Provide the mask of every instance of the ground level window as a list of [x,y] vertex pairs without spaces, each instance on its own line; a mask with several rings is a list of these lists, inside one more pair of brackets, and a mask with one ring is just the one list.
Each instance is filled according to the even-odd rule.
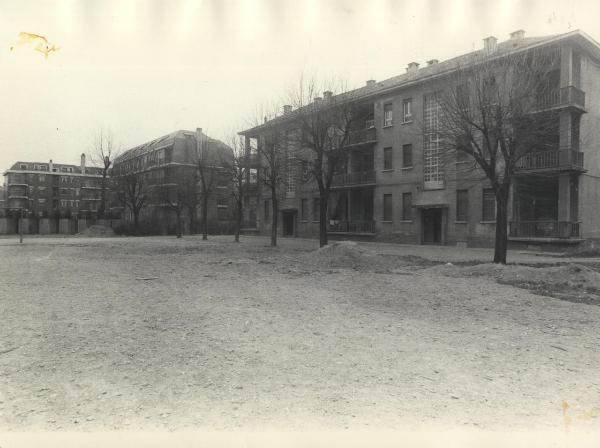
[[308,200],[306,199],[302,199],[301,202],[301,219],[302,221],[306,221],[308,219],[307,215],[307,211],[308,203],[307,205]]
[[320,219],[320,200],[319,198],[315,198],[314,200],[313,198],[313,216],[312,218],[314,222],[318,222]]
[[392,195],[390,194],[384,194],[383,197],[383,221],[387,221],[389,222],[393,220],[393,210]]
[[406,192],[408,193],[403,193],[402,198],[402,220],[407,221],[411,221],[412,219],[412,193],[410,192]]
[[468,218],[468,190],[456,190],[456,222],[466,222]]
[[482,206],[482,221],[495,221],[496,215],[496,204],[495,195],[493,189],[489,188],[487,189],[483,189]]

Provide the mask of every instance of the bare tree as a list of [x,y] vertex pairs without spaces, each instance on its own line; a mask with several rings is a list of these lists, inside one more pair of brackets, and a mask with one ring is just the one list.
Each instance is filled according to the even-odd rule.
[[279,199],[281,192],[286,165],[285,155],[282,150],[284,144],[285,134],[282,130],[276,127],[269,130],[265,133],[257,145],[257,153],[261,160],[262,165],[258,173],[258,177],[257,181],[267,187],[270,192],[271,198],[271,234],[270,245],[274,247],[277,246],[278,218],[279,208]]
[[143,173],[129,173],[116,178],[116,182],[118,198],[120,202],[124,207],[129,209],[133,216],[134,222],[134,230],[135,234],[139,234],[139,216],[141,211],[147,204],[150,198],[148,185],[145,177]]
[[422,125],[425,144],[425,157],[438,157],[463,154],[473,161],[472,179],[487,179],[494,193],[496,201],[496,217],[494,262],[506,264],[508,243],[507,222],[510,187],[520,162],[529,154],[555,146],[558,134],[556,114],[552,112],[544,112],[543,101],[559,85],[553,85],[551,73],[556,70],[558,56],[554,51],[539,51],[520,53],[501,57],[485,56],[467,67],[456,66],[453,75],[447,77],[445,83],[438,93],[425,98],[425,113]]
[[96,166],[100,167],[102,171],[101,190],[101,202],[98,211],[99,218],[105,214],[105,210],[107,197],[107,192],[109,188],[108,181],[108,175],[111,167],[114,161],[118,156],[120,152],[115,143],[113,135],[111,132],[100,130],[94,140],[93,146],[89,156],[92,163]]
[[230,140],[230,144],[232,151],[231,156],[222,161],[223,173],[232,184],[232,195],[235,205],[235,222],[234,241],[239,243],[240,232],[243,214],[243,202],[247,184],[249,171],[249,157],[245,153],[245,148],[243,140],[240,136],[234,135]]
[[[191,215],[195,209],[196,199],[197,180],[194,171],[187,167],[178,167],[175,172],[170,173],[176,181],[171,183],[165,183],[158,185],[155,191],[158,200],[174,212],[176,216],[176,226],[177,238],[181,238],[183,234],[183,225],[182,220],[184,211],[187,209]],[[193,224],[192,217],[189,224]]]
[[[319,241],[321,247],[328,244],[327,224],[330,193],[334,177],[346,161],[348,148],[358,134],[365,131],[365,120],[373,113],[373,109],[362,105],[345,87],[345,83],[340,82],[336,94],[332,89],[322,88],[322,84],[313,79],[301,77],[298,87],[292,90],[289,95],[291,106],[295,109],[291,114],[291,125],[286,134],[286,143],[288,154],[288,163],[287,170],[297,169],[290,160],[300,159],[311,178],[315,180],[319,191]],[[292,151],[296,151],[297,157],[289,157]],[[324,98],[320,98],[322,90]]]
[[200,187],[202,222],[202,240],[208,240],[208,210],[209,200],[212,196],[222,170],[221,164],[222,158],[220,153],[222,149],[217,141],[211,139],[201,133],[197,134],[196,150],[194,155],[195,163],[197,167],[198,179]]

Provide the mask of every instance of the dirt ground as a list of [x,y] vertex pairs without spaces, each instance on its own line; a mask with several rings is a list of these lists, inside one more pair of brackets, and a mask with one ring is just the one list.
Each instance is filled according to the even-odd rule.
[[[600,307],[592,302],[576,303],[500,282],[497,275],[472,268],[487,252],[462,249],[422,250],[404,246],[352,245],[318,251],[315,241],[282,240],[280,248],[271,249],[266,239],[246,237],[237,245],[228,237],[211,237],[207,243],[196,237],[116,238],[27,238],[22,246],[11,239],[0,239],[0,430],[227,429],[282,429],[479,428],[488,430],[569,428],[600,429]],[[587,295],[595,296],[594,274],[584,270],[590,281],[581,285]]]

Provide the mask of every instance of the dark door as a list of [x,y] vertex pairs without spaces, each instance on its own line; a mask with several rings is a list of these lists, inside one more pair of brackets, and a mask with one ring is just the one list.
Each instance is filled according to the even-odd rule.
[[442,240],[441,238],[442,234],[442,208],[434,208],[430,209],[422,209],[423,239],[423,244],[441,244]]
[[291,211],[283,211],[282,213],[283,227],[283,235],[286,236],[294,236],[294,228],[295,216],[295,212]]

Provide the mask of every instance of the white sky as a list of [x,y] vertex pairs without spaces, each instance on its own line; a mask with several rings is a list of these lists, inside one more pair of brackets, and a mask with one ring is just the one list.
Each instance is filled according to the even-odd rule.
[[[179,129],[203,128],[210,136],[227,140],[233,131],[242,130],[263,103],[278,103],[302,72],[346,79],[350,87],[361,86],[369,78],[381,80],[404,72],[408,61],[442,60],[482,47],[482,38],[493,34],[504,41],[512,31],[525,28],[527,36],[552,34],[581,29],[599,41],[600,1],[573,0],[474,0],[338,1],[334,0],[144,1],[108,0],[0,1],[0,172],[19,160],[79,163],[79,154],[90,152],[91,142],[100,128],[111,130],[123,150]],[[20,31],[43,35],[62,48],[47,58],[25,46],[9,51]]]

